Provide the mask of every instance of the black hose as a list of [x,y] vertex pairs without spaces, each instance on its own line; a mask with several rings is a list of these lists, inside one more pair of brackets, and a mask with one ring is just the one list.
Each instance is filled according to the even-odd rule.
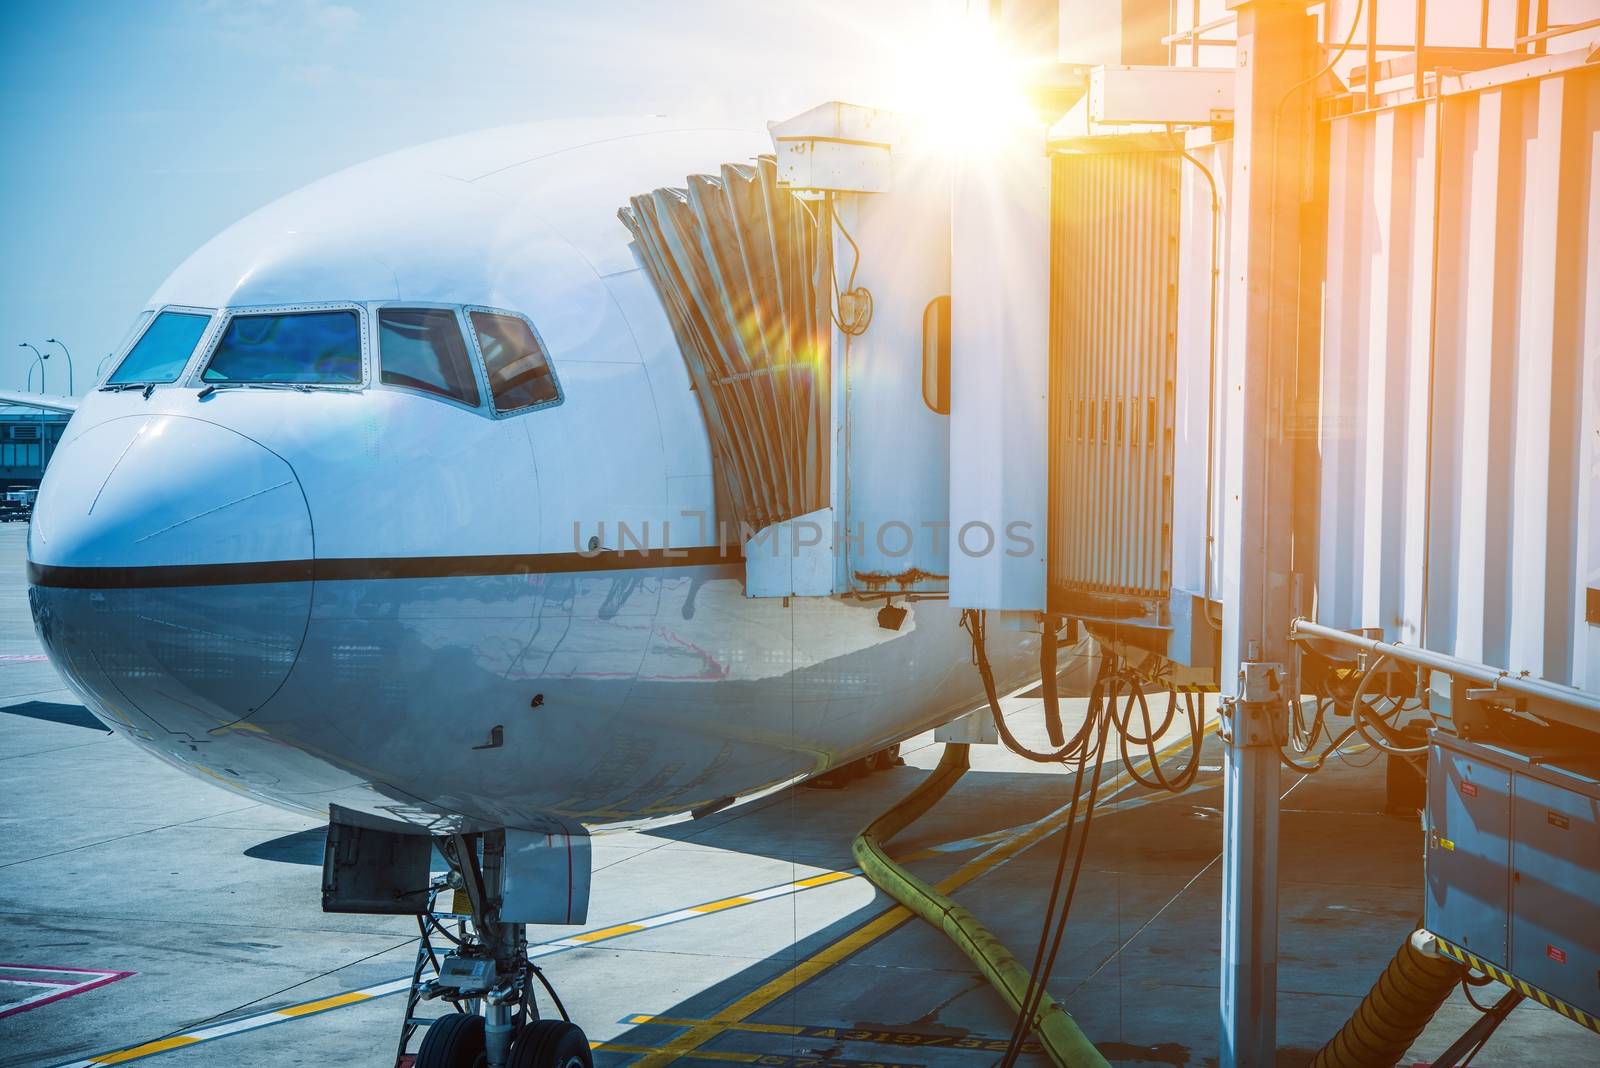
[[1060,763],[1069,758],[1088,741],[1090,724],[1088,719],[1074,736],[1054,751],[1043,753],[1029,749],[1011,731],[1002,713],[990,663],[986,653],[982,611],[969,609],[962,612],[960,625],[971,635],[973,663],[978,670],[997,731],[1006,747],[1016,754],[1036,763]]
[[1044,717],[1048,739],[1052,746],[1061,747],[1065,745],[1065,736],[1060,712],[1057,679],[1058,664],[1056,635],[1053,623],[1048,617],[1044,624],[1040,650],[1041,687],[1044,703]]
[[[1021,1051],[1026,1032],[1024,1022],[1030,1019],[1043,993],[1059,953],[1083,863],[1105,756],[1113,716],[1098,716],[1099,728],[1095,749],[1095,761],[1081,830],[1078,835],[1077,847],[1058,920],[1046,911],[1044,927],[1041,932],[1041,949],[1045,933],[1050,931],[1054,918],[1054,931],[1050,938],[1050,948],[1040,967],[1036,956],[1035,972],[1030,985],[1032,998],[1026,1001],[999,1068],[1013,1068]],[[1072,821],[1070,817],[1063,835],[1063,855],[1068,849]],[[1074,815],[1082,768],[1080,764],[1074,795]]]
[[563,1020],[570,1023],[571,1019],[560,998],[553,986],[538,966],[529,959],[528,964],[530,969],[549,995],[555,1007]]

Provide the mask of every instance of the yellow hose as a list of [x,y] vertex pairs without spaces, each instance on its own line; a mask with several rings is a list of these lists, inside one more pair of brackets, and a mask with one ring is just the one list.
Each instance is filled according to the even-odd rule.
[[[890,860],[883,847],[886,842],[930,810],[969,768],[967,744],[947,743],[938,767],[929,778],[865,829],[853,842],[853,855],[868,879],[913,913],[942,931],[969,958],[1014,1011],[1019,1013],[1031,979],[1028,970],[966,909]],[[1031,1024],[1052,1062],[1060,1068],[1109,1068],[1109,1064],[1067,1013],[1046,991],[1041,993]]]
[[1454,961],[1426,953],[1413,944],[1415,936],[1406,940],[1357,1009],[1336,1035],[1315,1055],[1310,1068],[1384,1068],[1395,1065],[1415,1041],[1466,971]]

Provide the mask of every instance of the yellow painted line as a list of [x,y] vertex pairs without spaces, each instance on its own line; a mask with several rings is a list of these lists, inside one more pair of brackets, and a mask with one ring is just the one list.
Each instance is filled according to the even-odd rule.
[[[803,1035],[806,1029],[800,1026],[742,1022],[726,1025],[726,1029],[743,1032],[789,1036]],[[650,1024],[686,1028],[706,1025],[709,1021],[702,1019],[695,1019],[641,1014],[628,1017],[625,1022],[635,1025]]]
[[[657,1068],[692,1052],[698,1057],[702,1055],[699,1047],[727,1029],[727,1025],[742,1023],[750,1016],[901,926],[913,915],[901,906],[895,906],[866,924],[744,996],[713,1016],[709,1022],[693,1027],[684,1035],[666,1044],[661,1051],[641,1057],[634,1068]],[[1053,821],[964,866],[938,886],[941,890],[948,891],[971,881],[1056,829],[1057,821]]]
[[370,999],[371,995],[361,991],[353,991],[285,1008],[277,1011],[277,1016],[294,1017],[313,1014],[330,1009]]
[[799,880],[795,882],[795,886],[801,888],[812,888],[844,880],[858,877],[855,873],[844,871],[836,871]]
[[186,1034],[154,1041],[132,1048],[99,1056],[93,1059],[92,1063],[106,1065],[121,1063],[182,1047],[199,1042],[197,1038]]
[[[223,1038],[407,990],[411,982],[408,976],[342,994],[231,1020],[181,1034],[72,1061],[55,1068],[91,1068],[134,1061],[176,1049]],[[903,923],[911,914],[897,907],[832,946],[707,1021],[694,1022],[704,1034],[700,1042],[724,1030],[759,1030],[770,1026],[746,1023],[733,1015],[741,1010],[746,1017],[784,992],[778,986],[787,978],[796,987]],[[827,872],[739,897],[726,898],[633,923],[625,923],[544,943],[531,955],[538,956],[656,928],[686,918],[773,899],[797,891],[860,878],[858,869]],[[967,883],[1057,830],[1061,821],[1058,814],[1031,825],[994,831],[976,837],[913,852],[897,859],[907,861],[969,850],[991,842],[998,843],[939,885],[945,891]],[[652,1064],[668,1063],[686,1053],[676,1047],[692,1037],[693,1031],[665,1047],[630,1047],[604,1043],[594,1047],[642,1055]],[[759,1056],[715,1051],[695,1051],[694,1058],[750,1062]],[[1156,801],[1175,795],[1161,794],[1127,803],[1109,803],[1108,811]],[[1164,760],[1188,741],[1184,737],[1161,751],[1159,758]],[[1105,800],[1111,802],[1136,784],[1130,782]],[[769,988],[773,990],[759,1005],[754,999]]]
[[[697,1051],[694,1055],[696,1059],[737,1062],[742,1063],[754,1063],[765,1055],[732,1051]],[[590,1045],[593,1050],[643,1055],[659,1054],[663,1052],[660,1048],[635,1046],[605,1042]]]
[[[708,1053],[699,1047],[737,1024],[744,1024],[748,1018],[903,925],[913,914],[902,906],[897,905],[727,1006],[704,1023],[694,1025],[684,1034],[663,1045],[659,1050],[642,1056],[630,1068],[660,1068],[690,1054],[699,1059]],[[950,893],[984,875],[1062,828],[1071,813],[1070,809],[1034,825],[1031,829],[984,852],[935,885],[942,894]],[[1156,755],[1162,760],[1189,742],[1186,736]]]
[[644,925],[628,923],[618,925],[569,937],[567,941],[586,943],[599,941],[637,932],[646,929]]
[[699,913],[711,913],[752,903],[752,899],[744,897],[733,897],[691,907],[691,911]]

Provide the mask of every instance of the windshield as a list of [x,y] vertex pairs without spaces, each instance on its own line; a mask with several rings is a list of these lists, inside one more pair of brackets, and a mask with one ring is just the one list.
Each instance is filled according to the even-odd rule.
[[420,390],[456,399],[473,406],[479,404],[479,392],[455,312],[448,309],[420,309],[386,308],[378,313],[382,382]]
[[496,411],[502,412],[559,402],[560,394],[542,345],[524,320],[512,315],[472,310],[470,317],[484,359]]
[[111,384],[169,383],[176,380],[210,322],[210,316],[205,314],[165,311],[156,317],[107,381]]
[[362,377],[360,321],[354,310],[331,311],[234,315],[201,378],[207,382],[360,384]]

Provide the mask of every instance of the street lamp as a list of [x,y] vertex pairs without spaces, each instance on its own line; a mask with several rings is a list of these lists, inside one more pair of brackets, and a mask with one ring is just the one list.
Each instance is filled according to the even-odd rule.
[[69,385],[68,396],[74,395],[74,376],[72,360],[70,352],[64,343],[52,337],[47,339],[47,344],[53,344],[59,346],[66,356],[68,362],[69,376]]
[[29,369],[28,387],[31,391],[33,367],[38,366],[40,373],[40,392],[44,392],[44,368],[43,361],[48,360],[48,354],[43,353],[35,346],[26,342],[22,342],[18,345],[31,350],[36,354],[36,359]]

